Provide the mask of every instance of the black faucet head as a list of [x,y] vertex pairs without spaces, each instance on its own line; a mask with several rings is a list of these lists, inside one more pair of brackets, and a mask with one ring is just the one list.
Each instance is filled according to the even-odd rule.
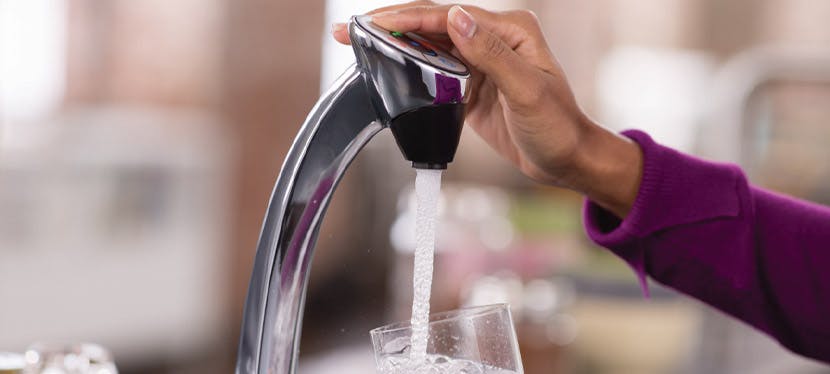
[[358,67],[366,81],[372,103],[382,123],[390,128],[403,155],[415,168],[444,169],[453,159],[459,142],[464,120],[465,106],[468,96],[469,69],[454,56],[414,33],[401,33],[385,30],[374,24],[368,16],[357,16],[352,18],[349,28],[350,36]]
[[401,151],[406,159],[412,161],[413,168],[428,169],[446,169],[448,163],[452,162],[458,146],[463,125],[465,106],[460,103],[448,103],[446,104],[437,104],[419,108],[402,114],[392,120],[390,126],[393,135]]

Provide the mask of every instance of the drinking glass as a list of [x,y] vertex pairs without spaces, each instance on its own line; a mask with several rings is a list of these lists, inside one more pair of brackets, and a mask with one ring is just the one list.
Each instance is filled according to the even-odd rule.
[[409,359],[412,330],[409,322],[397,323],[377,328],[370,331],[378,372],[384,374],[434,373],[495,374],[524,373],[511,314],[507,304],[495,304],[496,305],[479,306],[437,313],[430,315],[426,362],[413,362]]
[[24,355],[26,364],[23,374],[119,374],[112,360],[111,354],[100,345],[88,343],[70,344],[46,343],[35,343],[27,349]]
[[20,374],[25,366],[23,355],[15,353],[7,352],[0,352],[0,374]]

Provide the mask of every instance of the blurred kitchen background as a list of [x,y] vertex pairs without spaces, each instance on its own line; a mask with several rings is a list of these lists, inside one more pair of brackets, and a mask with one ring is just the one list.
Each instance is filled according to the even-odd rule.
[[[327,35],[331,23],[388,3],[376,0],[37,0],[0,0],[0,351],[21,351],[35,341],[93,341],[112,349],[121,373],[231,373],[242,308],[262,217],[279,168],[300,124],[320,94],[353,59],[350,48],[338,45]],[[475,3],[493,9],[528,8],[536,12],[584,110],[613,129],[643,128],[665,144],[712,159],[740,163],[757,184],[830,205],[830,2],[813,0],[494,0]],[[496,156],[472,131],[465,131],[457,157],[445,176],[432,310],[507,301],[513,306],[526,373],[828,373],[830,369],[791,354],[748,328],[652,282],[652,297],[645,300],[630,269],[586,240],[581,225],[581,198],[573,193],[533,184]],[[319,239],[306,306],[300,373],[372,373],[373,365],[368,329],[409,317],[413,211],[411,197],[414,172],[400,156],[389,133],[382,133],[360,154],[336,194]]]

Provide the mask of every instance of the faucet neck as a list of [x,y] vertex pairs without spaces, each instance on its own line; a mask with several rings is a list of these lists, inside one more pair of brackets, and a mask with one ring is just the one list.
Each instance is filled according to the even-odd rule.
[[367,96],[369,92],[356,68],[352,65],[328,92],[321,97],[306,119],[285,160],[270,200],[257,249],[245,307],[236,370],[236,374],[271,373],[294,373],[296,369],[303,308],[310,261],[321,222],[333,192],[348,166],[361,148],[382,128]]

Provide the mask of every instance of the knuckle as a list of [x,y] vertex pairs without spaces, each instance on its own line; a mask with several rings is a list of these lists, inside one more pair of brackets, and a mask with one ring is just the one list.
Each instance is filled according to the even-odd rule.
[[488,34],[484,41],[484,54],[486,57],[494,59],[502,57],[506,52],[506,46],[499,38],[492,34]]
[[521,9],[523,10],[518,10],[518,14],[519,18],[527,22],[532,23],[536,23],[538,22],[538,18],[537,14],[533,11],[528,9]]
[[517,10],[508,11],[506,14],[509,18],[514,20],[514,22],[524,25],[533,25],[538,24],[539,20],[538,17],[534,11],[527,9],[519,9]]
[[427,4],[419,3],[415,5],[413,5],[410,9],[409,7],[409,11],[420,16],[423,16],[430,10],[431,6]]
[[503,20],[502,31],[510,36],[506,39],[513,48],[526,41],[536,42],[541,38],[543,39],[542,27],[536,13],[530,10],[522,9],[508,11],[501,13],[501,19]]

